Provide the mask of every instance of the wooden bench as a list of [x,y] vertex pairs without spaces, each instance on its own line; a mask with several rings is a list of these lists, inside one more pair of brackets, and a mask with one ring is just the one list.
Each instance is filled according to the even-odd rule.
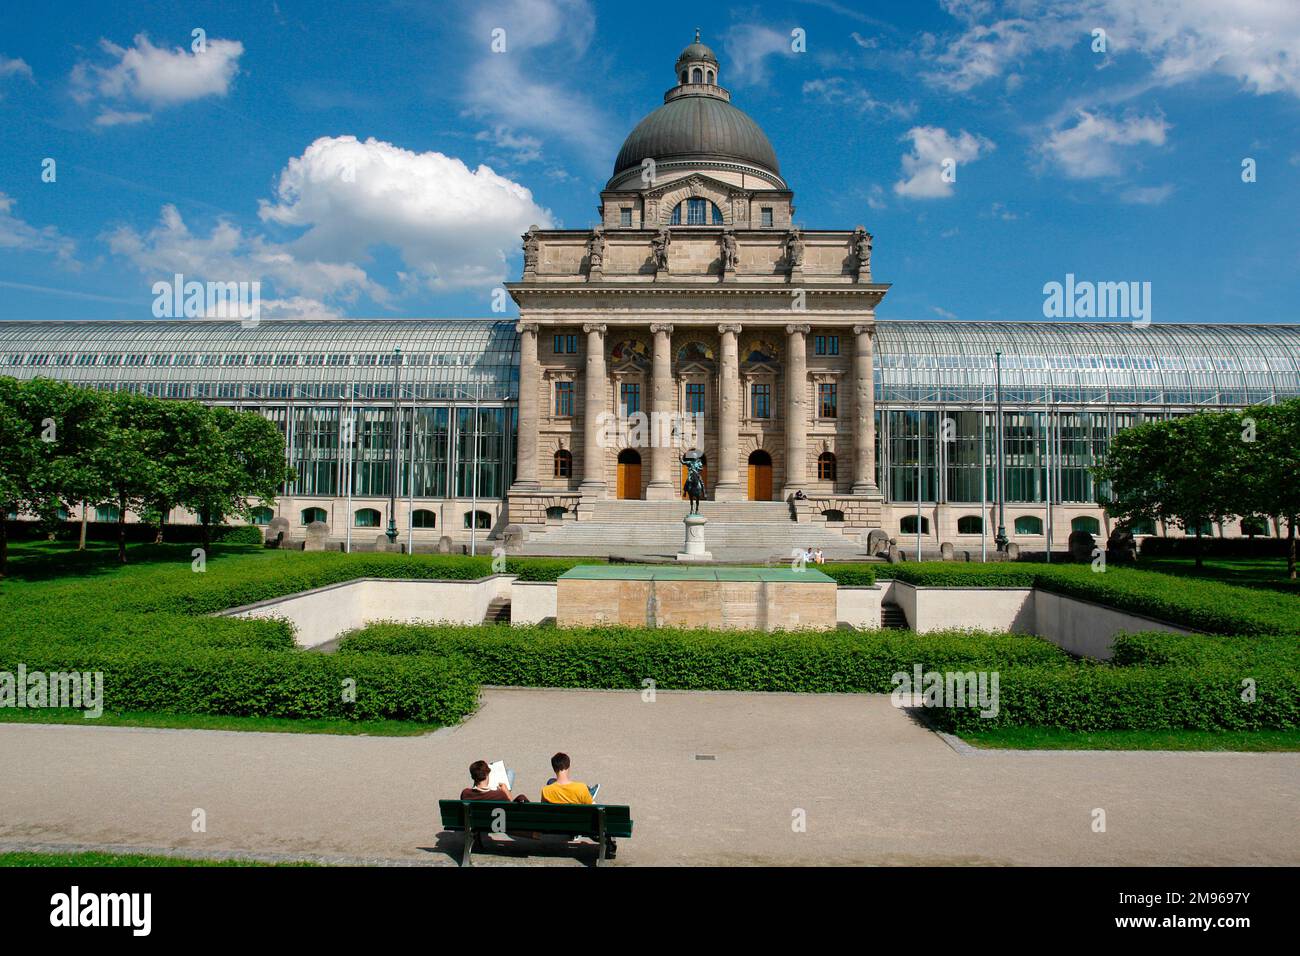
[[533,833],[551,835],[563,835],[570,839],[581,836],[596,840],[598,848],[597,865],[606,861],[610,845],[615,838],[628,838],[632,836],[633,823],[628,806],[530,803],[491,801],[439,800],[442,827],[447,830],[466,833],[460,866],[471,866],[471,854],[476,838],[483,833]]

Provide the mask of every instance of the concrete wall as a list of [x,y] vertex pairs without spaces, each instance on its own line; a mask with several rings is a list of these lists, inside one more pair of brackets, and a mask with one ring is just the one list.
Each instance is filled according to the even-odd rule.
[[1183,634],[1193,633],[1157,620],[1133,614],[1090,602],[1038,590],[1034,600],[1034,632],[1047,638],[1070,653],[1106,660],[1112,657],[1112,643],[1116,635],[1123,632],[1158,631]]
[[884,589],[879,585],[872,586],[840,586],[837,590],[837,621],[862,629],[878,629],[881,625],[881,606]]
[[557,613],[557,585],[553,582],[527,582],[515,580],[510,585],[511,611],[511,625],[538,624],[548,619],[555,620]]
[[474,581],[443,581],[364,578],[224,611],[225,616],[252,618],[286,618],[294,627],[297,644],[304,647],[314,647],[336,638],[346,632],[380,620],[408,622],[444,622],[470,625],[483,623],[489,602],[498,597],[510,598],[513,575],[496,575]]
[[900,604],[912,629],[920,633],[954,629],[975,629],[1039,635],[1071,653],[1103,660],[1112,657],[1112,641],[1121,632],[1161,631],[1176,633],[1194,633],[1161,621],[1087,601],[1035,589],[1011,588],[952,588],[918,587],[902,582],[889,582],[883,598]]

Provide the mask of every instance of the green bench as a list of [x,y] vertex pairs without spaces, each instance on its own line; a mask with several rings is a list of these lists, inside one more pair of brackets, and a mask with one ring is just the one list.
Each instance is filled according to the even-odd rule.
[[570,839],[581,836],[596,840],[598,848],[598,865],[606,861],[611,854],[614,838],[631,838],[633,826],[629,806],[526,803],[487,801],[439,800],[442,826],[446,830],[466,833],[460,866],[471,866],[471,853],[476,840],[482,833],[533,833],[551,835],[563,835]]

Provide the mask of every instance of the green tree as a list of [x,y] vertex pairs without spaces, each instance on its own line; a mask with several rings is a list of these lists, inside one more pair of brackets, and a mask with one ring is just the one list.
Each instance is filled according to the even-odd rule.
[[210,544],[212,527],[233,516],[251,520],[252,500],[260,504],[273,504],[282,484],[293,479],[293,472],[286,466],[284,439],[276,425],[259,414],[216,407],[205,409],[206,419],[188,442],[191,454],[186,466],[181,501],[200,518],[204,547]]
[[1112,516],[1125,521],[1148,519],[1173,523],[1195,538],[1195,564],[1198,570],[1203,566],[1201,539],[1206,526],[1238,513],[1245,506],[1243,490],[1233,477],[1241,472],[1241,453],[1236,421],[1231,415],[1204,413],[1144,423],[1119,432],[1112,441],[1104,462],[1094,470],[1098,478],[1109,483],[1112,498],[1106,507]]
[[126,563],[125,526],[128,509],[139,512],[157,498],[163,468],[155,459],[164,441],[163,433],[157,428],[150,404],[156,400],[123,392],[113,392],[107,397],[104,433],[92,455],[91,465],[103,479],[108,498],[118,507],[117,536],[119,562]]
[[1287,524],[1287,575],[1290,580],[1297,579],[1297,521],[1300,516],[1300,399],[1292,399],[1273,406],[1255,406],[1236,416],[1241,465],[1236,482],[1243,496],[1243,507],[1239,514],[1274,518]]

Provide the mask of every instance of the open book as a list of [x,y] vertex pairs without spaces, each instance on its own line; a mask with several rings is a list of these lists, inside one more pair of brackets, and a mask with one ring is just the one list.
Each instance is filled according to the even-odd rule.
[[512,774],[507,770],[503,760],[499,760],[489,764],[489,775],[486,783],[487,789],[495,789],[502,785],[510,787]]

